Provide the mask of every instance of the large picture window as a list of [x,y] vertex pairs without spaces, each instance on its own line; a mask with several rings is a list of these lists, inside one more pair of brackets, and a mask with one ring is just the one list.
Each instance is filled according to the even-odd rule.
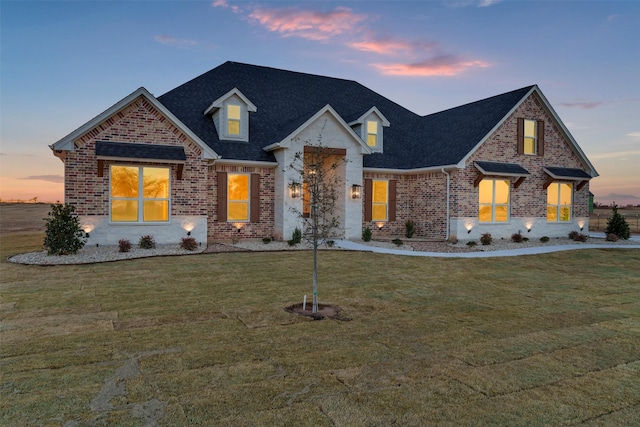
[[384,180],[373,180],[372,185],[372,221],[388,221],[388,181]]
[[110,212],[111,222],[169,222],[170,188],[170,169],[163,167],[128,166],[112,165],[110,169],[110,201],[111,205]]
[[552,183],[547,189],[547,221],[552,222],[567,222],[571,221],[572,213],[572,184],[568,183]]
[[478,216],[479,222],[493,222],[500,223],[509,221],[510,186],[510,182],[506,180],[483,179],[479,185],[479,214]]
[[228,187],[227,212],[227,220],[240,222],[249,221],[250,185],[250,178],[248,174],[228,174],[227,183]]

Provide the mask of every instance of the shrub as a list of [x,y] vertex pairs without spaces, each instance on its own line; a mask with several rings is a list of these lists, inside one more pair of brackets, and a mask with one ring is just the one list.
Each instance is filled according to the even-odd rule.
[[524,237],[523,240],[524,242],[528,242],[530,239],[528,237]]
[[77,253],[84,245],[86,241],[83,235],[83,231],[80,227],[80,222],[78,217],[74,215],[75,207],[71,205],[58,203],[51,205],[51,210],[45,219],[46,225],[45,237],[43,245],[49,255],[65,255]]
[[576,240],[576,239],[580,233],[577,231],[572,231],[568,234],[568,238],[572,240]]
[[181,248],[186,250],[191,251],[195,250],[198,246],[198,245],[195,238],[191,237],[181,238],[180,246]]
[[588,238],[588,235],[580,233],[574,238],[575,241],[582,242],[586,242]]
[[291,239],[287,241],[287,242],[289,246],[293,246],[297,243],[292,239]]
[[325,242],[328,247],[331,248],[335,245],[335,241],[333,240],[328,240]]
[[295,244],[301,243],[302,237],[302,233],[300,229],[298,228],[296,228],[293,233],[292,236],[292,240],[294,241],[294,245]]
[[372,236],[372,232],[370,228],[368,227],[367,227],[363,230],[362,235],[362,240],[366,242],[368,242],[371,240]]
[[545,243],[549,241],[551,239],[547,236],[542,236],[540,239],[541,242]]
[[524,237],[519,233],[513,233],[511,237],[512,242],[517,243],[521,243],[524,241]]
[[393,243],[397,246],[401,246],[403,245],[403,241],[401,239],[397,238],[395,239],[393,239],[392,242]]
[[264,237],[262,240],[264,244],[268,244],[273,240],[269,237]]
[[154,238],[150,235],[145,235],[140,238],[139,243],[139,247],[143,249],[152,249],[156,247],[156,244]]
[[125,239],[120,239],[118,242],[118,251],[121,252],[129,252],[131,249],[131,244],[129,240]]
[[470,247],[474,247],[478,244],[474,241],[470,241],[465,244]]
[[620,239],[619,238],[616,234],[611,233],[607,233],[609,234],[606,234],[606,241],[615,242],[616,242]]
[[405,223],[405,235],[407,238],[411,238],[414,235],[415,231],[415,223],[411,220],[407,220]]
[[483,246],[484,245],[489,245],[492,243],[493,239],[490,233],[485,233],[481,235],[480,240]]
[[605,231],[606,234],[614,234],[620,238],[627,240],[630,236],[630,228],[624,216],[618,213],[618,207],[614,202],[612,210],[612,216],[608,219],[607,224]]

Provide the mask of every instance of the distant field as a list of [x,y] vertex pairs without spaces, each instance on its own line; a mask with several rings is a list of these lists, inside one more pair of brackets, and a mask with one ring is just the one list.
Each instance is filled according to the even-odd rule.
[[[590,230],[595,231],[604,231],[607,225],[607,220],[612,214],[612,208],[595,208],[593,213],[590,216]],[[633,208],[619,208],[618,212],[625,217],[630,227],[632,233],[636,234],[640,233],[640,207],[635,207]]]
[[45,231],[45,223],[44,219],[50,210],[50,204],[4,203],[0,203],[0,233],[23,231]]

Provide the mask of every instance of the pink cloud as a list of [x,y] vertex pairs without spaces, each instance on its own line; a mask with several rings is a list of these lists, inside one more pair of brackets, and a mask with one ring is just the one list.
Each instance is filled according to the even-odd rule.
[[390,37],[380,37],[378,38],[371,38],[356,42],[348,43],[348,46],[357,50],[385,55],[415,54],[424,53],[432,50],[437,47],[437,43],[433,42],[404,40]]
[[215,7],[230,8],[233,12],[237,13],[243,11],[237,6],[233,5],[229,5],[227,0],[215,0],[212,4],[213,7]]
[[367,19],[366,15],[354,13],[351,9],[344,7],[338,7],[334,10],[327,12],[304,10],[300,10],[296,8],[274,9],[256,8],[249,16],[250,20],[258,23],[270,31],[279,33],[286,37],[295,36],[317,41],[326,40],[335,36],[354,31],[361,23]]
[[475,60],[468,60],[455,55],[442,55],[418,63],[372,64],[379,72],[385,75],[404,76],[420,76],[424,77],[439,76],[454,76],[462,73],[472,68],[485,68],[491,65],[483,61]]

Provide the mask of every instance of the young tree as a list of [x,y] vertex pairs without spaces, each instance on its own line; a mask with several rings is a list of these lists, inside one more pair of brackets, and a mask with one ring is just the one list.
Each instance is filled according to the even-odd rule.
[[614,201],[612,209],[612,216],[608,220],[606,229],[604,234],[613,234],[625,240],[629,239],[630,235],[630,228],[624,216],[618,213],[618,208]]
[[338,154],[332,149],[322,144],[321,133],[316,143],[305,148],[304,152],[297,152],[289,168],[297,173],[301,181],[291,181],[289,185],[301,189],[303,205],[301,210],[294,208],[290,209],[296,213],[303,223],[303,234],[306,240],[311,242],[313,247],[313,301],[312,312],[316,313],[318,309],[318,285],[317,252],[320,244],[326,244],[335,230],[339,229],[340,222],[336,212],[336,204],[341,192],[343,181],[339,174],[340,166],[346,164],[346,159]]

